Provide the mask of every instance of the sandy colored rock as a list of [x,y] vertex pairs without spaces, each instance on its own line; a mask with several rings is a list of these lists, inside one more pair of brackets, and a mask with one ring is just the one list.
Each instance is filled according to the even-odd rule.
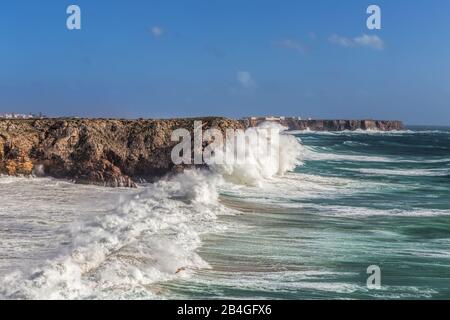
[[[57,178],[69,179],[78,183],[93,184],[115,187],[134,187],[138,181],[151,181],[166,174],[182,172],[188,165],[174,165],[171,160],[171,149],[178,143],[170,141],[173,130],[183,128],[189,130],[192,136],[195,120],[202,121],[204,130],[211,128],[218,128],[225,134],[225,129],[244,129],[250,126],[257,126],[261,121],[233,120],[217,117],[204,118],[152,120],[85,119],[0,119],[0,174],[15,175],[45,175]],[[290,119],[279,122],[291,130],[305,130],[332,131],[366,129],[387,131],[404,129],[403,124],[399,121],[359,120],[300,120]]]
[[204,129],[215,127],[220,129],[224,132],[226,128],[244,128],[243,123],[235,120],[211,117],[209,118],[153,120],[82,119],[0,119],[0,173],[11,175],[29,175],[35,172],[57,178],[69,179],[78,183],[93,184],[115,187],[132,187],[141,180],[151,181],[164,175],[182,171],[186,166],[175,166],[171,160],[171,151],[176,142],[170,141],[173,130],[180,128],[185,128],[193,132],[194,120],[203,121]]

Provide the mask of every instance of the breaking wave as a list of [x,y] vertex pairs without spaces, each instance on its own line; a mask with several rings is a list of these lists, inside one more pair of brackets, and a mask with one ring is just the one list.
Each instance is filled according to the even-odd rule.
[[178,275],[184,276],[199,268],[208,268],[208,264],[195,251],[201,243],[200,234],[222,228],[214,222],[218,214],[230,212],[217,202],[216,180],[207,173],[199,171],[188,171],[170,180],[164,180],[145,187],[144,191],[123,200],[121,204],[112,212],[90,218],[71,225],[72,245],[41,266],[26,272],[13,272],[0,281],[0,294],[3,298],[50,299],[107,298],[152,298],[154,293],[145,286],[157,281],[167,280]]
[[357,172],[365,174],[374,175],[383,175],[406,176],[448,176],[450,173],[450,171],[446,169],[381,169],[361,168],[357,169],[347,168],[342,168],[342,170]]
[[303,160],[308,161],[345,161],[368,162],[393,163],[450,163],[450,158],[440,158],[433,159],[429,157],[425,159],[421,157],[414,160],[412,157],[404,158],[399,157],[377,156],[365,155],[351,154],[342,154],[330,152],[326,152],[326,148],[316,147],[303,147]]
[[[262,154],[259,145],[267,143],[267,136],[261,135],[247,146],[247,163],[212,164],[209,169],[193,170],[143,186],[139,190],[111,189],[77,185],[46,178],[22,178],[0,177],[0,191],[8,194],[0,209],[0,234],[8,240],[1,252],[24,262],[13,273],[14,263],[9,261],[9,270],[0,259],[0,299],[140,299],[202,297],[234,298],[251,293],[254,297],[364,298],[373,297],[416,298],[426,291],[426,297],[440,297],[440,286],[416,287],[413,277],[401,286],[385,286],[375,293],[368,291],[358,277],[362,269],[345,270],[349,260],[364,264],[374,257],[364,255],[371,250],[387,261],[394,261],[397,254],[407,255],[411,266],[421,265],[430,268],[431,262],[436,260],[436,271],[448,262],[448,232],[444,224],[450,213],[446,195],[448,191],[446,180],[439,176],[448,175],[450,157],[439,151],[412,152],[404,153],[392,143],[404,142],[415,147],[428,144],[417,136],[410,136],[413,142],[383,137],[350,137],[328,132],[334,136],[294,136],[286,134],[283,127],[264,124],[259,130],[267,128],[278,130],[280,144],[268,155]],[[39,250],[43,243],[55,240],[50,254],[28,258],[27,253]],[[376,153],[370,148],[387,140],[395,152]],[[89,207],[66,205],[66,200],[91,202]],[[19,204],[14,195],[18,192],[30,203]],[[212,232],[214,241],[201,241]],[[389,175],[410,177],[385,179]],[[15,232],[9,239],[4,230]],[[29,210],[40,203],[40,210]],[[49,223],[48,227],[39,227],[42,222]],[[82,215],[76,212],[88,209]],[[102,205],[109,201],[108,209]]]
[[[301,164],[301,156],[303,152],[303,148],[298,139],[291,135],[282,133],[287,129],[276,123],[265,122],[256,128],[247,129],[247,133],[251,130],[256,130],[256,139],[250,139],[245,146],[245,161],[225,161],[210,164],[210,169],[214,172],[219,174],[228,180],[242,184],[258,185],[260,182],[278,175],[283,175],[287,172],[292,170],[297,166]],[[277,135],[279,140],[273,143],[266,131],[271,129],[273,133]],[[224,157],[222,149],[214,155],[217,157]],[[266,145],[270,149],[264,148]]]
[[260,180],[269,179],[293,169],[299,162],[301,147],[297,139],[283,134],[279,131],[282,149],[279,157],[274,158],[266,157],[260,160],[256,145],[250,145],[248,151],[251,163],[212,166],[210,170],[189,170],[181,174],[144,186],[142,191],[136,194],[126,196],[114,210],[88,217],[83,217],[70,225],[70,245],[62,248],[45,262],[21,271],[10,272],[0,280],[0,298],[9,299],[96,299],[157,298],[162,296],[151,284],[181,277],[189,277],[195,270],[209,268],[209,264],[196,253],[201,243],[201,237],[204,233],[225,231],[227,226],[217,223],[217,216],[236,213],[231,209],[226,207],[218,201],[218,191],[221,185],[228,181],[250,184],[257,184]]

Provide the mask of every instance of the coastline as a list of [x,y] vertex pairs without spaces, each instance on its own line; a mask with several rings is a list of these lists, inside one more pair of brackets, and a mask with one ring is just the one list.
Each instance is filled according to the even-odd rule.
[[[341,119],[311,119],[305,120],[293,118],[286,118],[282,117],[275,121],[288,128],[289,131],[302,131],[306,130],[315,131],[343,131],[347,130],[351,131],[360,130],[372,130],[383,131],[404,130],[405,126],[402,121],[396,120],[379,120],[365,119],[361,120]],[[265,121],[267,119],[251,117],[245,121],[247,126],[256,126]]]
[[[367,134],[360,131],[324,134],[313,132],[304,132],[294,135],[302,142],[306,152],[302,153],[303,164],[283,174],[262,179],[258,185],[235,182],[215,170],[187,170],[181,174],[146,185],[139,189],[118,189],[69,183],[47,178],[4,178],[0,183],[1,192],[4,197],[1,210],[3,239],[7,239],[2,254],[15,253],[0,264],[2,289],[0,296],[10,299],[178,299],[262,298],[301,299],[447,298],[450,291],[444,268],[448,264],[447,237],[437,243],[434,236],[439,229],[447,236],[447,229],[442,229],[450,214],[448,208],[448,175],[444,176],[443,171],[448,172],[448,133],[433,131],[426,132],[395,131],[391,134]],[[367,266],[382,260],[383,288],[375,291],[367,290],[365,274]],[[432,155],[426,142],[437,138]],[[416,271],[419,265],[424,281],[418,281]],[[373,152],[381,143],[384,152]],[[249,170],[235,172],[240,176]]]
[[[188,167],[205,165],[175,165],[171,160],[171,151],[177,142],[171,141],[171,134],[176,129],[185,128],[192,133],[194,129],[194,121],[202,121],[203,129],[216,128],[225,133],[226,129],[244,129],[257,126],[266,120],[262,118],[252,118],[236,120],[219,117],[204,117],[202,118],[155,119],[141,119],[135,120],[113,119],[50,118],[38,119],[0,119],[0,174],[13,176],[18,175],[50,176],[54,178],[71,180],[76,183],[115,187],[136,187],[136,183],[143,181],[153,181],[163,176],[181,172]],[[300,120],[292,118],[285,118],[272,122],[277,122],[291,130],[335,131],[352,130],[376,130],[383,131],[400,130],[405,127],[401,121],[365,120]]]

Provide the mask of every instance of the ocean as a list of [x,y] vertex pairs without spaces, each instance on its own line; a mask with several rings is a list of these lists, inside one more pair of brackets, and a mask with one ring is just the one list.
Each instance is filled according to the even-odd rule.
[[[450,128],[410,127],[404,131],[387,132],[367,131],[319,132],[303,131],[282,134],[282,159],[276,163],[267,158],[256,166],[212,167],[210,171],[194,170],[151,184],[140,185],[138,189],[108,188],[74,184],[49,178],[0,177],[0,298],[7,299],[301,299],[450,299]],[[380,287],[367,287],[367,267],[376,265],[380,271]]]

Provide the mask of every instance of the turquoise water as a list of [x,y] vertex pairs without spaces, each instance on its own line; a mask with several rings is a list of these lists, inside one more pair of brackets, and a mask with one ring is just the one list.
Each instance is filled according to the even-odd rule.
[[[0,176],[0,299],[155,299],[176,298],[199,299],[225,298],[324,299],[450,299],[450,128],[411,128],[402,132],[350,132],[328,133],[298,132],[281,140],[285,157],[278,163],[273,157],[242,167],[236,166],[231,174],[218,170],[193,170],[133,189],[109,188],[79,185],[50,178]],[[381,286],[377,289],[367,288],[367,267],[377,265],[381,271]],[[273,169],[275,164],[278,169],[288,162],[293,170],[280,176]],[[300,152],[302,165],[292,166]]]
[[[159,290],[168,297],[201,299],[206,298],[346,299],[450,299],[450,128],[410,127],[407,131],[386,133],[366,132],[351,132],[329,133],[299,132],[294,134],[305,146],[302,166],[298,166],[295,171],[257,187],[222,187],[220,198],[222,203],[239,214],[219,216],[219,222],[227,228],[221,232],[206,233],[198,253],[211,267],[195,271],[192,277],[174,280],[158,284]],[[367,268],[371,265],[378,265],[381,271],[381,288],[367,289]]]

